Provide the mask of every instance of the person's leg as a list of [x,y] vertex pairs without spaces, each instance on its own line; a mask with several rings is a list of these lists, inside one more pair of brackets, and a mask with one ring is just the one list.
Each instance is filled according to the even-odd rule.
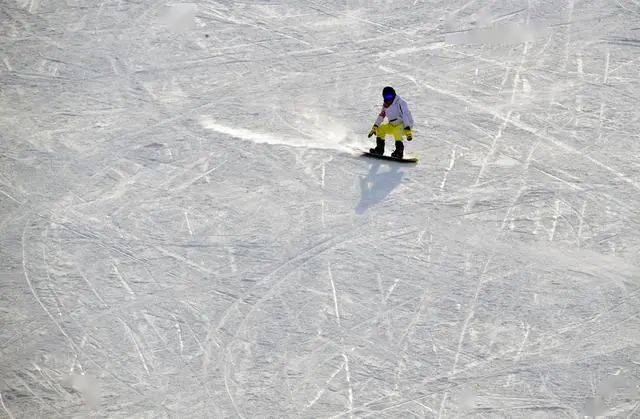
[[378,127],[377,131],[376,140],[376,146],[377,147],[370,149],[370,153],[375,154],[380,154],[380,155],[384,154],[385,144],[385,139],[386,135],[390,134],[391,132],[390,128],[393,128],[388,124],[383,124]]
[[404,146],[403,141],[396,141],[395,144],[395,149],[392,153],[391,155],[392,157],[401,158],[399,159],[403,158]]
[[393,135],[394,138],[396,142],[398,141],[402,141],[403,139],[403,135],[404,131],[402,125],[388,125],[388,134]]
[[376,138],[376,147],[374,148],[370,148],[369,152],[372,154],[380,154],[380,155],[384,154],[385,143],[384,139],[378,136]]
[[391,133],[395,140],[395,149],[391,156],[399,158],[403,158],[404,145],[403,142],[403,129],[402,125],[396,125],[392,127]]

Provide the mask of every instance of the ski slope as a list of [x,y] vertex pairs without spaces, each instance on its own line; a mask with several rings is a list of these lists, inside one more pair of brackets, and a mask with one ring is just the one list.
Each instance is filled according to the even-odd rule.
[[[315,0],[154,2],[148,1],[4,0],[0,8],[0,417],[521,417],[640,416],[640,3],[636,0],[333,1]],[[404,153],[421,157],[419,165],[405,166],[360,157],[356,150],[372,146],[366,135],[381,106],[381,88],[390,84],[409,102],[417,125]]]

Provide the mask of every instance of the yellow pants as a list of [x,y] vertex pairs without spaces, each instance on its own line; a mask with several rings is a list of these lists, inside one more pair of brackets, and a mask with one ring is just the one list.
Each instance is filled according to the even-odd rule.
[[384,139],[388,135],[392,135],[396,141],[402,141],[403,139],[404,127],[401,125],[392,125],[387,123],[379,126],[377,130],[377,137]]

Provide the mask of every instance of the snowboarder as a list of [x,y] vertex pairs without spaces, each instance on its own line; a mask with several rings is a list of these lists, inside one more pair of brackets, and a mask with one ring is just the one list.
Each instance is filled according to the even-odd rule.
[[[369,138],[375,134],[376,136],[376,147],[370,149],[370,154],[375,154],[384,155],[385,139],[386,135],[392,135],[395,140],[395,149],[391,155],[393,157],[402,159],[404,150],[403,135],[406,137],[407,141],[412,141],[412,133],[413,119],[409,110],[407,102],[398,95],[392,87],[386,85],[382,92],[384,103],[381,111],[368,135]],[[382,124],[382,123],[386,116],[388,123]]]

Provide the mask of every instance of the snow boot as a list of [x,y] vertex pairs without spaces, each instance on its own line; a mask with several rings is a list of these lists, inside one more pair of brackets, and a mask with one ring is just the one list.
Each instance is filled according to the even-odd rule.
[[402,159],[403,157],[404,145],[402,141],[396,141],[395,143],[395,147],[396,147],[394,151],[391,155],[392,157]]
[[382,155],[384,154],[385,142],[386,141],[382,138],[378,137],[376,139],[376,147],[369,150],[371,154]]

